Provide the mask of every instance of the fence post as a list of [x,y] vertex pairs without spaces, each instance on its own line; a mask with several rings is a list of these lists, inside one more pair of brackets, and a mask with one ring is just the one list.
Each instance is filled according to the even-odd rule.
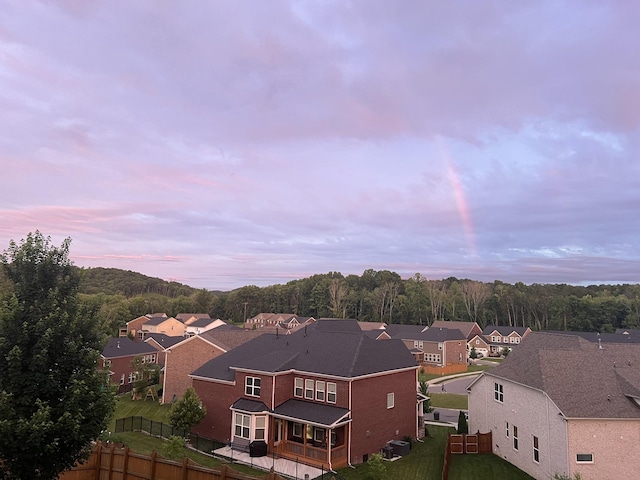
[[183,480],[187,480],[188,466],[188,457],[185,456],[183,459],[182,466],[182,474],[181,479]]
[[151,466],[150,479],[155,479],[156,465],[157,454],[156,450],[152,450],[151,461]]
[[221,480],[226,480],[227,476],[228,466],[223,464],[220,468],[221,478]]
[[100,476],[100,470],[102,459],[102,442],[98,442],[96,448],[94,449],[95,459],[96,459],[95,466],[95,473],[94,478],[99,480]]
[[129,454],[129,447],[125,447],[124,454],[123,466],[123,470],[125,477],[123,478],[126,478],[128,470]]
[[115,444],[111,444],[110,451],[109,461],[108,472],[108,480],[112,479],[113,470],[114,456]]

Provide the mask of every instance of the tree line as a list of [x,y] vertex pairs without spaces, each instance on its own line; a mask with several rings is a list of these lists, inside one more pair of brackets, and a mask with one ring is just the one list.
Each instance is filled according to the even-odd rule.
[[[501,325],[529,327],[535,330],[565,330],[611,332],[618,328],[640,328],[640,284],[574,286],[566,284],[511,284],[496,280],[490,283],[452,277],[445,279],[429,279],[418,273],[407,279],[402,279],[399,274],[386,270],[367,269],[360,275],[343,275],[339,272],[330,272],[267,287],[249,285],[227,292],[198,289],[124,270],[95,268],[78,270],[81,278],[79,301],[82,314],[96,320],[106,336],[116,335],[119,327],[134,318],[149,313],[163,312],[172,317],[180,313],[209,313],[212,317],[239,324],[261,312],[294,313],[300,316],[354,318],[361,321],[429,325],[438,320],[475,321],[483,328],[487,325]],[[0,297],[3,290],[0,277]]]

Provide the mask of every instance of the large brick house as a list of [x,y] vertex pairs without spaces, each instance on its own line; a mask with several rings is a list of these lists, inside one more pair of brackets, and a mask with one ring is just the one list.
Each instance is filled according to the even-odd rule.
[[154,346],[144,342],[136,342],[126,337],[119,337],[113,338],[108,341],[101,354],[99,367],[109,371],[109,379],[111,383],[117,385],[118,389],[118,394],[127,392],[131,390],[135,381],[135,371],[132,366],[132,362],[136,357],[140,357],[146,363],[158,364],[159,351]]
[[207,409],[207,417],[194,429],[199,433],[236,446],[265,441],[270,452],[305,463],[330,469],[366,461],[371,454],[379,452],[389,441],[418,436],[418,403],[416,391],[418,366],[413,357],[399,340],[378,341],[364,335],[355,320],[322,319],[289,335],[262,335],[206,363],[192,374],[193,386]]
[[251,340],[264,333],[263,329],[259,330],[245,330],[231,326],[222,326],[194,336],[183,338],[178,342],[167,346],[163,351],[165,358],[163,373],[163,386],[161,402],[168,403],[181,398],[185,391],[193,384],[189,374],[208,361],[229,351],[246,342]]
[[610,335],[533,332],[498,366],[485,372],[469,385],[469,431],[492,432],[493,452],[536,478],[546,479],[558,474],[572,477],[579,472],[583,480],[595,480],[619,478],[637,478],[640,466],[640,344],[628,342],[623,335]]

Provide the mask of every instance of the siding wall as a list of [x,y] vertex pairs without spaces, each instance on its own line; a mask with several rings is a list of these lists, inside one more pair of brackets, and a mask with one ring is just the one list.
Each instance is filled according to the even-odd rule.
[[[469,397],[469,431],[485,433],[491,430],[493,435],[493,453],[503,458],[535,478],[544,479],[552,478],[555,473],[568,474],[567,437],[567,423],[560,414],[559,410],[543,392],[487,375],[483,375],[472,385]],[[494,381],[503,385],[503,404],[494,400]],[[533,436],[538,437],[540,458],[537,464],[533,458]],[[513,448],[513,430],[514,424],[518,429],[518,451]],[[506,436],[506,422],[509,422],[509,437]]]

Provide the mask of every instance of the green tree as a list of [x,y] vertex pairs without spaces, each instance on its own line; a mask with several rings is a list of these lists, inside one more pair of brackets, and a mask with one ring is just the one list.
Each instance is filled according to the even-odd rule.
[[367,467],[366,476],[367,480],[382,480],[387,478],[387,470],[382,455],[378,453],[373,453],[375,454],[371,454],[367,462]]
[[66,239],[59,248],[52,245],[50,239],[37,232],[30,234],[18,244],[13,241],[1,257],[1,267],[12,286],[12,291],[0,307],[0,477],[7,479],[56,479],[60,473],[88,455],[91,449],[91,443],[106,427],[115,406],[114,396],[108,387],[106,374],[98,370],[97,362],[103,346],[99,332],[90,318],[77,315],[78,272],[68,259],[70,239]]
[[459,414],[457,432],[459,434],[464,434],[468,433],[468,424],[466,414],[462,411],[460,411]]
[[186,391],[182,398],[171,406],[170,415],[170,422],[173,427],[184,432],[186,436],[192,427],[198,424],[206,415],[206,409],[197,395],[194,389],[190,386]]

